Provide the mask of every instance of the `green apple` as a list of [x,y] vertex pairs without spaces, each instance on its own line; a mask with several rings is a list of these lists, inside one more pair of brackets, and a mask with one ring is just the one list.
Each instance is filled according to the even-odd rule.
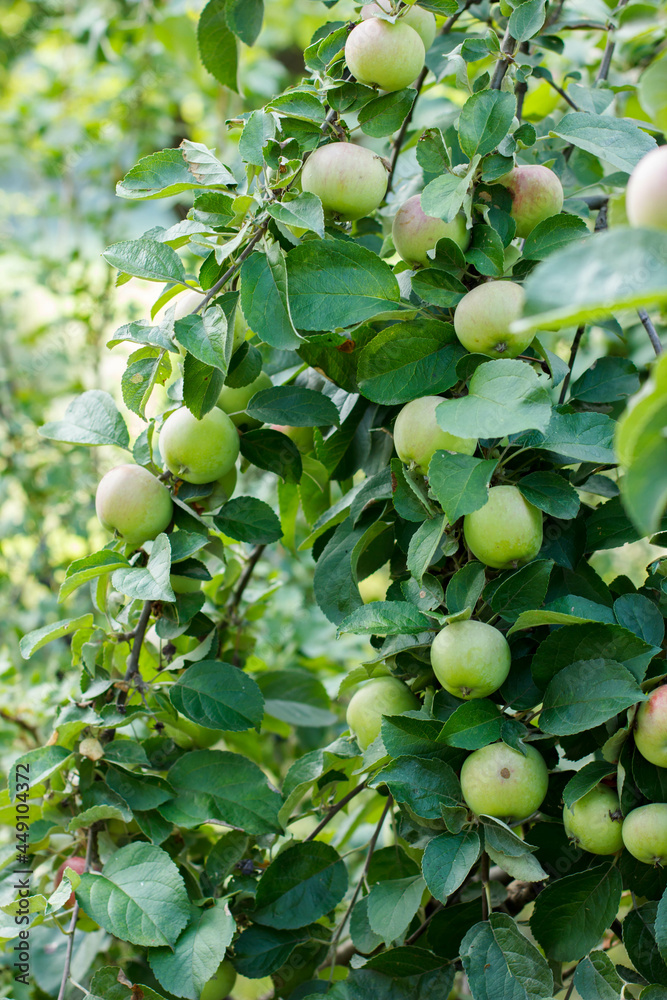
[[493,358],[515,358],[530,344],[534,336],[534,332],[515,334],[510,331],[511,324],[521,317],[525,299],[523,287],[507,279],[480,284],[464,295],[456,307],[454,318],[454,328],[459,341],[470,352],[483,354]]
[[303,191],[314,193],[320,198],[326,214],[337,219],[351,221],[368,215],[378,208],[384,198],[388,182],[388,170],[382,158],[367,148],[346,142],[335,142],[320,147],[311,153],[305,163],[301,177]]
[[224,960],[220,965],[212,978],[206,983],[201,992],[199,1000],[224,1000],[228,997],[232,990],[236,981],[236,971],[228,960]]
[[261,371],[255,380],[244,386],[237,388],[233,388],[229,386],[223,386],[216,405],[227,414],[236,426],[245,430],[255,429],[262,426],[262,421],[248,417],[245,411],[252,397],[258,392],[272,387],[273,383],[266,372]]
[[[429,49],[434,40],[436,33],[436,20],[433,14],[422,7],[412,6],[402,14],[400,20],[415,30],[422,40],[425,50]],[[389,4],[370,3],[362,8],[361,15],[363,20],[376,16],[382,12],[389,13]]]
[[667,146],[660,146],[643,157],[632,171],[626,190],[626,209],[628,220],[632,226],[667,230]]
[[228,416],[220,409],[214,408],[198,420],[187,408],[182,407],[171,414],[163,424],[159,438],[160,451],[167,468],[176,476],[191,484],[201,484],[215,481],[232,469],[239,453],[239,440],[237,430]]
[[153,539],[167,528],[172,518],[173,506],[169,490],[146,469],[138,465],[124,464],[111,470],[102,477],[96,492],[96,513],[101,523],[107,530],[115,532],[130,545],[139,546],[149,539]]
[[599,784],[574,803],[571,808],[565,806],[563,812],[563,821],[567,835],[588,852],[601,855],[614,854],[623,848],[622,828],[623,820],[618,795],[612,788]]
[[190,577],[172,573],[170,576],[170,583],[175,594],[182,594],[195,593],[199,591],[204,581]]
[[663,866],[667,863],[667,803],[652,803],[640,807],[631,811],[624,820],[622,828],[622,837],[624,845],[633,856],[642,863]]
[[377,601],[385,601],[387,590],[391,583],[390,569],[389,564],[386,564],[358,583],[358,588],[364,604],[371,603]]
[[537,556],[542,546],[543,535],[542,514],[540,510],[527,501],[515,486],[503,485],[490,488],[487,502],[483,507],[465,516],[464,521],[464,535],[466,543],[474,556],[487,566],[498,569],[516,568],[529,562]]
[[461,786],[464,798],[469,807],[476,815],[485,814],[511,822],[525,819],[537,810],[545,798],[548,787],[548,773],[545,761],[537,750],[531,745],[525,745],[526,756],[502,743],[493,743],[473,752],[464,762],[461,772]]
[[387,92],[393,92],[408,87],[420,74],[425,62],[425,46],[419,34],[402,19],[393,24],[377,17],[371,17],[357,25],[349,35],[345,47],[345,60],[350,71],[359,83],[375,86]]
[[311,427],[294,427],[287,425],[272,425],[272,429],[284,434],[295,443],[300,452],[305,453],[312,452],[314,445],[314,429]]
[[562,185],[557,175],[547,167],[540,165],[518,165],[496,182],[506,187],[512,196],[512,205],[511,214],[516,223],[516,236],[526,238],[538,224],[548,218],[561,213],[564,197]]
[[654,690],[651,694],[649,700],[641,704],[636,717],[634,734],[635,744],[640,753],[645,759],[659,767],[667,768],[667,685],[662,685]]
[[426,215],[421,208],[421,195],[417,194],[407,200],[399,209],[394,219],[392,233],[395,249],[404,261],[412,266],[427,265],[432,262],[428,256],[427,251],[434,249],[439,239],[446,238],[452,239],[462,250],[466,250],[470,241],[470,234],[466,227],[465,216],[460,213],[449,223],[438,218]]
[[438,450],[443,450],[470,455],[474,453],[478,442],[474,439],[461,438],[442,430],[437,423],[436,409],[443,400],[441,396],[425,396],[408,403],[402,408],[395,420],[393,435],[396,452],[400,460],[421,474],[426,476],[432,456]]
[[239,304],[237,305],[234,317],[234,331],[233,338],[232,353],[236,351],[246,341],[249,330],[243,314]]
[[381,677],[370,680],[355,692],[348,706],[346,717],[348,725],[354,734],[361,748],[366,749],[380,734],[382,717],[402,714],[408,710],[419,709],[420,703],[406,684],[394,677]]
[[203,726],[191,720],[180,714],[175,718],[172,712],[160,711],[155,714],[155,721],[162,724],[162,734],[170,738],[180,747],[184,749],[206,749],[211,747],[222,739],[224,735],[223,731]]
[[486,697],[496,691],[504,682],[508,676],[511,664],[510,648],[504,636],[498,629],[479,621],[467,620],[449,624],[437,634],[431,648],[431,664],[439,683],[452,695],[465,700]]

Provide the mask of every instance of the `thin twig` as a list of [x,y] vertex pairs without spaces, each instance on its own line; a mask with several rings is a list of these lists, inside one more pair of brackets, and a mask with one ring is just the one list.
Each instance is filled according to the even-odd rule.
[[198,314],[208,303],[234,275],[246,258],[250,255],[268,227],[268,219],[261,224],[261,225],[251,240],[234,263],[211,288],[192,312],[191,314]]
[[508,26],[501,45],[501,53],[504,57],[497,62],[490,85],[490,89],[495,90],[499,90],[514,53],[516,41],[510,33]]
[[266,544],[260,544],[255,547],[250,556],[239,579],[237,586],[227,606],[227,619],[237,609],[246,588],[249,583],[256,565],[265,549]]
[[0,717],[6,721],[14,724],[32,735],[39,745],[41,743],[41,738],[37,729],[29,723],[22,719],[12,714],[4,709],[0,709]]
[[547,76],[546,81],[576,112],[581,110],[577,104],[573,101],[565,91],[565,90],[558,85],[551,79],[550,80]]
[[[607,25],[608,36],[601,64],[596,79],[596,84],[606,81],[608,76],[616,44],[613,32],[614,27],[611,21]],[[617,9],[619,10],[627,4],[628,0],[621,0]]]
[[329,810],[325,816],[315,828],[305,839],[307,842],[313,840],[344,807],[361,792],[367,787],[365,782],[363,782],[354,788]]
[[126,702],[128,695],[129,685],[134,678],[139,672],[139,659],[145,635],[151,615],[152,607],[152,602],[148,600],[144,602],[135,633],[132,648],[127,661],[127,666],[124,678],[128,686],[120,691],[117,700],[117,707],[122,707]]
[[662,344],[656,330],[650,317],[646,310],[642,307],[637,310],[637,313],[647,333],[652,346],[656,355],[659,356],[663,350]]
[[438,903],[433,910],[433,912],[428,916],[414,933],[406,939],[405,944],[407,946],[411,945],[422,936],[422,935],[427,929],[436,914],[441,911],[444,907],[442,903]]
[[487,920],[491,909],[489,895],[489,857],[485,850],[482,855],[480,873],[482,885],[482,894],[481,898],[482,906],[482,920]]
[[572,344],[568,365],[568,371],[564,378],[559,399],[559,404],[563,404],[565,400],[571,379],[572,371],[583,334],[585,330],[585,324],[581,324],[577,329]]
[[[68,937],[64,968],[57,1000],[64,1000],[70,973],[75,932],[80,908],[78,902],[75,898],[75,902],[69,928],[67,933]],[[88,872],[90,868],[92,861],[96,829],[94,824],[89,830],[84,868],[84,872]]]

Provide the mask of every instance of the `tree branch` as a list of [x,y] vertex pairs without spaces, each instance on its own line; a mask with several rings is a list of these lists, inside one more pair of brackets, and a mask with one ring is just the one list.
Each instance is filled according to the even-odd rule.
[[[616,43],[613,32],[614,27],[611,21],[607,25],[608,36],[601,64],[596,79],[596,85],[607,80]],[[620,0],[618,8],[619,10],[627,4],[628,0]]]
[[546,77],[547,82],[567,103],[570,106],[576,111],[580,111],[581,110],[577,104],[573,101],[565,91],[565,90],[558,85],[552,80]]
[[642,307],[637,310],[637,313],[647,333],[652,346],[657,357],[662,353],[663,349],[661,341],[647,311]]
[[313,840],[344,807],[362,791],[366,789],[366,782],[363,782],[353,789],[329,810],[325,816],[315,828],[305,839],[307,842]]
[[568,371],[563,381],[559,398],[559,404],[563,404],[569,387],[573,367],[585,328],[585,324],[581,324],[577,329],[572,343],[570,355],[568,363]]
[[38,744],[41,744],[41,738],[37,729],[33,725],[18,717],[13,715],[8,711],[4,709],[0,709],[0,717],[6,721],[15,725],[32,735],[32,736]]
[[230,267],[212,287],[203,298],[199,304],[193,309],[191,315],[199,313],[208,303],[234,275],[240,267],[243,262],[252,252],[259,241],[265,233],[268,226],[268,218],[261,225],[251,240],[234,263]]
[[235,590],[227,605],[226,612],[226,616],[228,619],[237,608],[246,588],[249,583],[255,568],[260,558],[266,547],[266,544],[260,544],[255,547],[248,560],[242,572]]
[[[64,1000],[65,995],[70,975],[75,932],[80,908],[76,898],[68,931],[68,938],[64,968],[57,1000]],[[84,868],[84,872],[88,872],[91,865],[97,828],[94,823],[89,829],[85,861]]]
[[516,45],[516,41],[510,33],[508,26],[501,45],[501,53],[505,56],[497,62],[493,76],[490,85],[490,89],[499,90],[512,58]]

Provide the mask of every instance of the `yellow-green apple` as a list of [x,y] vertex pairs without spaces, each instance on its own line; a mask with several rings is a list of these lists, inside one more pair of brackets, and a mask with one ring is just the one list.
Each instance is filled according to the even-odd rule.
[[173,506],[169,490],[145,468],[137,465],[126,464],[114,468],[104,475],[98,486],[96,494],[96,513],[101,523],[107,530],[115,532],[128,544],[138,546],[155,537],[167,528],[172,518]]
[[485,565],[498,569],[515,568],[529,562],[536,557],[542,546],[543,535],[542,512],[526,500],[516,486],[503,485],[490,488],[486,505],[464,517],[464,535],[466,543],[473,554]]
[[506,680],[511,666],[511,655],[509,645],[503,634],[498,629],[479,621],[467,620],[449,624],[437,634],[431,648],[431,664],[439,683],[452,695],[465,700],[486,697],[496,691]]
[[439,240],[446,237],[453,240],[462,250],[466,250],[470,241],[470,235],[466,227],[465,216],[460,213],[450,222],[425,214],[421,207],[421,195],[417,194],[408,199],[399,209],[394,219],[392,233],[395,249],[404,261],[413,266],[432,263],[426,251],[433,250]]
[[382,717],[402,714],[406,711],[419,708],[421,704],[406,684],[396,678],[390,677],[381,677],[370,680],[355,692],[348,706],[346,717],[348,725],[362,749],[366,749],[380,734]]
[[461,786],[464,798],[469,807],[476,815],[484,814],[510,821],[517,821],[525,819],[537,810],[545,798],[548,787],[548,772],[544,759],[532,745],[525,745],[526,756],[502,743],[493,743],[473,752],[464,762],[461,772]]
[[300,452],[305,453],[312,452],[314,445],[314,429],[311,427],[304,427],[284,425],[272,425],[272,429],[284,434],[292,440],[296,445]]
[[345,57],[348,68],[358,82],[392,92],[408,87],[416,78],[423,68],[425,59],[425,46],[418,32],[402,19],[393,24],[377,17],[371,17],[357,25],[349,35],[345,47]]
[[391,578],[389,564],[386,564],[358,583],[358,588],[364,604],[371,603],[377,601],[385,601],[387,590],[391,582]]
[[236,971],[229,961],[224,960],[220,965],[214,975],[205,985],[200,994],[199,1000],[224,1000],[228,997],[232,990],[236,981]]
[[443,402],[442,397],[432,395],[410,401],[401,410],[395,420],[393,436],[394,444],[398,457],[417,472],[426,476],[432,456],[438,449],[470,455],[474,453],[477,443],[476,439],[460,438],[441,429],[437,423],[436,410],[439,404]]
[[159,438],[160,451],[167,468],[176,476],[191,484],[200,484],[212,482],[229,472],[233,466],[239,453],[239,440],[237,431],[231,420],[222,410],[215,408],[198,420],[186,407],[181,407],[170,415],[163,424]]
[[353,221],[370,214],[381,204],[386,192],[388,180],[388,171],[385,163],[381,157],[367,148],[346,142],[335,142],[320,147],[311,153],[306,162],[301,175],[302,190],[319,196],[326,214],[341,220]]
[[162,734],[170,738],[179,746],[186,749],[209,748],[221,740],[224,735],[223,731],[203,726],[187,718],[179,713],[176,717],[171,712],[161,711],[155,714],[155,721],[161,724]]
[[565,806],[563,812],[564,827],[568,836],[588,852],[601,855],[614,854],[623,848],[622,828],[623,820],[618,795],[614,790],[601,784],[592,789],[570,807]]
[[626,209],[628,220],[632,226],[667,230],[667,146],[660,146],[643,157],[632,171],[626,190]]
[[542,165],[518,165],[496,182],[507,188],[512,197],[511,217],[516,221],[516,236],[526,238],[538,224],[546,219],[559,214],[562,210],[564,198],[562,185],[557,175],[550,169]]
[[641,704],[637,713],[634,733],[635,745],[644,758],[659,767],[667,768],[667,685],[662,685],[652,692],[649,699]]
[[622,832],[623,843],[629,852],[640,862],[657,866],[664,866],[667,862],[667,803],[651,803],[632,810],[623,821]]
[[[435,16],[430,12],[419,6],[413,6],[402,14],[400,20],[415,30],[422,40],[425,50],[429,49],[434,40],[436,33],[436,23]],[[369,3],[362,8],[361,15],[364,20],[382,13],[389,13],[389,4]]]
[[512,281],[500,280],[480,284],[464,295],[457,305],[454,316],[454,328],[459,341],[470,352],[483,354],[493,358],[515,358],[530,344],[534,336],[534,331],[520,334],[512,333],[510,329],[512,323],[520,318],[523,311],[525,296],[522,286]]
[[224,385],[217,400],[217,406],[227,414],[236,426],[245,430],[255,429],[262,426],[262,421],[249,417],[245,411],[251,398],[260,391],[271,388],[273,384],[269,376],[262,370],[257,377],[249,384],[236,388]]

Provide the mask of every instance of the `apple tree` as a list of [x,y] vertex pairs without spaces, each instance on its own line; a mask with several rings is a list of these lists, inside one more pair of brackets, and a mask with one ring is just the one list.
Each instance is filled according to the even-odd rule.
[[[30,930],[63,929],[58,988],[19,996],[222,999],[429,1000],[448,996],[659,1000],[667,992],[667,692],[664,656],[667,574],[659,549],[667,531],[667,363],[661,355],[661,311],[667,301],[667,102],[664,6],[657,1],[433,0],[323,3],[321,23],[304,52],[302,81],[226,122],[235,142],[224,154],[189,139],[141,158],[117,184],[117,195],[132,202],[179,196],[187,217],[105,249],[117,281],[157,284],[150,315],[122,323],[108,343],[128,356],[115,396],[96,386],[78,395],[40,433],[63,447],[112,446],[122,458],[99,481],[95,506],[108,543],[70,565],[59,589],[65,615],[22,637],[26,660],[51,641],[70,644],[74,693],[64,701],[49,743],[20,756],[9,776],[7,804],[29,792],[37,884],[30,899]],[[276,669],[255,652],[279,586],[271,567],[279,550],[290,573],[307,564],[315,603],[339,634],[367,639],[366,654],[345,676],[310,661]],[[222,87],[238,93],[239,51],[258,40],[263,0],[209,0],[196,27],[201,61]],[[633,543],[648,555],[639,571],[614,572],[613,554]]]

